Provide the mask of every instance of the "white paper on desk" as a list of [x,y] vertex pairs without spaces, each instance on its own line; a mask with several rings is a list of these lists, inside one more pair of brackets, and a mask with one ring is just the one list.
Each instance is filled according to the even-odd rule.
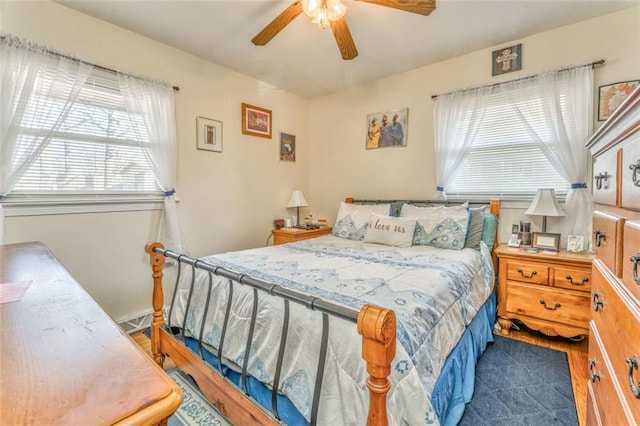
[[0,283],[0,304],[15,302],[21,300],[29,287],[32,281],[28,280],[29,281],[10,282]]

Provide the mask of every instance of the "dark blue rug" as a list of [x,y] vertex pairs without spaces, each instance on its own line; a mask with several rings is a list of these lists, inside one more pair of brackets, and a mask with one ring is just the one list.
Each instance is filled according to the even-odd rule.
[[474,395],[470,403],[466,406],[464,416],[459,424],[465,426],[557,425],[578,426],[577,414],[566,353],[495,335],[495,342],[489,345],[486,351],[478,361],[476,370]]

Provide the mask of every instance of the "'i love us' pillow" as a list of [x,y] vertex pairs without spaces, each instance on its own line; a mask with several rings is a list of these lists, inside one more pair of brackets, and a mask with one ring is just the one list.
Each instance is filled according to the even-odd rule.
[[398,247],[411,247],[416,225],[416,218],[400,217],[394,217],[372,213],[370,217],[369,227],[364,238],[364,242],[381,244]]

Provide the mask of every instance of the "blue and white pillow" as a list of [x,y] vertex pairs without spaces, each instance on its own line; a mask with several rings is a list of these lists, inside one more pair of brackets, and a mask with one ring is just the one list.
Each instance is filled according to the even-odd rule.
[[390,206],[389,204],[364,205],[341,202],[336,221],[332,231],[332,235],[338,237],[351,240],[362,241],[366,234],[372,213],[389,216]]
[[463,249],[465,244],[469,223],[469,212],[466,205],[451,207],[437,206],[439,207],[418,207],[411,205],[404,205],[401,212],[401,217],[417,217],[417,223],[413,239],[413,245],[428,245],[440,248],[459,250]]

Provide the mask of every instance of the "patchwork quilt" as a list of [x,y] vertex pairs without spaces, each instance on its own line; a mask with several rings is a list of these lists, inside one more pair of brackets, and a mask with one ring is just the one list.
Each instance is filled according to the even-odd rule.
[[[430,396],[445,359],[492,291],[494,274],[490,252],[483,242],[479,251],[473,249],[453,250],[424,246],[402,248],[343,239],[334,235],[294,243],[203,257],[209,263],[356,309],[368,303],[394,310],[397,318],[397,352],[392,364],[391,387],[387,402],[390,425],[439,424],[430,403]],[[338,318],[330,318],[327,358],[317,424],[359,425],[367,421],[368,399],[366,364],[361,357],[361,339],[354,324]],[[292,302],[287,341],[287,348],[278,392],[287,396],[308,421],[310,415],[322,329],[322,315]],[[247,372],[272,388],[283,322],[284,301],[259,291],[257,319]],[[211,296],[208,300],[209,274],[199,270],[196,274],[193,293],[186,321],[187,333],[198,338],[207,299],[210,303],[203,335],[203,342],[216,353],[220,340],[230,285],[229,279],[212,275]],[[243,363],[254,298],[252,288],[234,283],[229,322],[223,346],[223,356],[228,367],[240,370]],[[188,267],[182,275],[169,323],[182,326],[193,273]]]

